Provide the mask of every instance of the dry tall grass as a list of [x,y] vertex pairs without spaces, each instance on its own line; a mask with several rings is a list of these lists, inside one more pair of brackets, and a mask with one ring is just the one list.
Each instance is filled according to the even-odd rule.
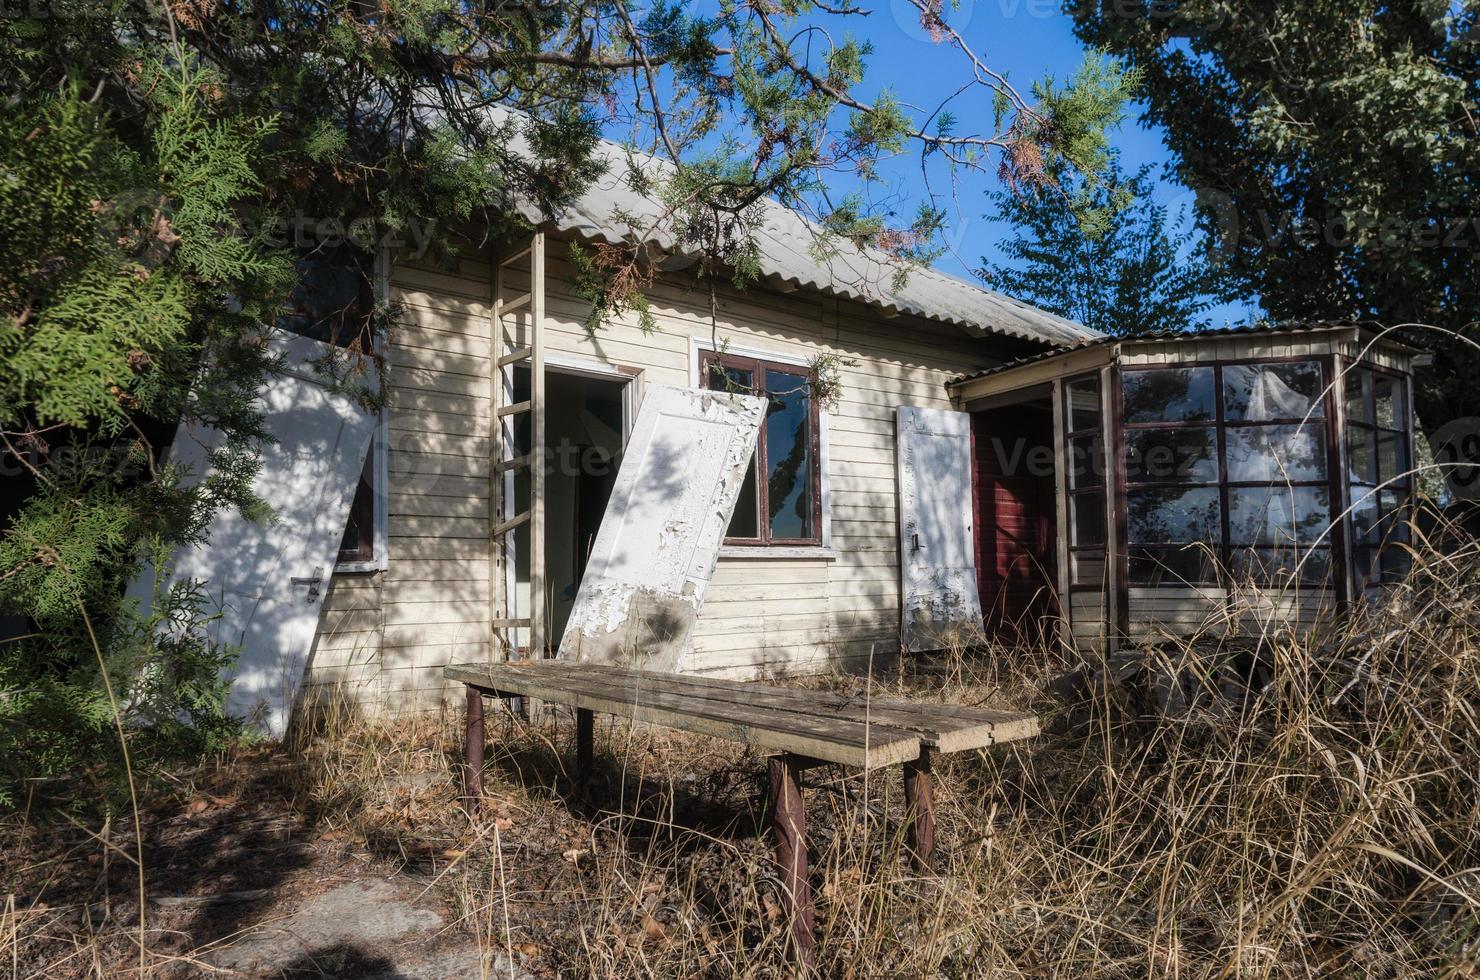
[[[1071,657],[1051,649],[958,650],[942,674],[826,681],[894,695],[1034,707],[1044,713],[1046,733],[1037,740],[939,760],[937,869],[917,876],[901,856],[899,771],[863,775],[826,767],[807,774],[821,973],[828,976],[1111,977],[1480,976],[1480,554],[1472,547],[1446,556],[1418,555],[1411,577],[1368,608],[1300,630],[1259,618],[1262,599],[1198,641],[1148,645],[1113,663],[1095,663],[1068,684]],[[371,724],[346,711],[327,711],[313,735],[283,749],[297,764],[288,791],[310,819],[402,864],[448,902],[456,928],[539,974],[569,976],[789,976],[778,885],[760,829],[762,758],[733,744],[613,723],[598,725],[599,780],[588,794],[576,791],[563,767],[574,751],[568,715],[526,726],[505,715],[490,723],[490,805],[473,825],[457,810],[458,717]],[[21,918],[9,907],[0,916],[0,936],[14,947]]]

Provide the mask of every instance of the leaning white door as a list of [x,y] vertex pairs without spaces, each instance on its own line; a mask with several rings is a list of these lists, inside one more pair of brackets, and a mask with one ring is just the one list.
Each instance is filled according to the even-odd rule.
[[758,397],[651,384],[640,408],[558,652],[562,658],[624,664],[668,672],[680,670],[721,544],[755,448],[765,402]]
[[968,639],[981,633],[982,621],[974,558],[970,416],[966,413],[901,406],[897,410],[897,465],[901,569],[901,645],[910,652],[943,648],[956,638]]
[[[269,735],[283,734],[303,673],[359,476],[378,419],[346,395],[325,389],[309,362],[330,352],[320,341],[275,332],[269,342],[274,353],[283,356],[287,371],[270,379],[260,401],[266,428],[277,441],[264,448],[254,490],[275,512],[270,523],[249,522],[233,509],[215,514],[205,543],[177,550],[164,587],[186,579],[201,582],[209,598],[208,638],[215,644],[241,647],[239,658],[230,673],[229,713],[250,719]],[[208,454],[224,443],[220,431],[204,427],[181,427],[169,455],[197,480],[209,473]],[[151,569],[129,591],[147,605],[154,583]]]

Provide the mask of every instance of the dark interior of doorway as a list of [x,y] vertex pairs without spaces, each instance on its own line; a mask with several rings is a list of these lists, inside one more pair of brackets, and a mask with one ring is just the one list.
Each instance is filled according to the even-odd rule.
[[1046,639],[1059,613],[1057,589],[1056,484],[1051,394],[1046,394],[972,413],[977,580],[987,636],[1009,643],[1037,643]]
[[[546,376],[546,439],[547,453],[545,549],[547,577],[545,601],[548,643],[552,649],[558,647],[613,488],[625,439],[624,397],[627,378],[615,376],[608,378],[549,369]],[[529,599],[529,532],[526,526],[516,531],[516,594],[521,616]],[[529,505],[528,471],[519,470],[515,483],[515,513]],[[512,402],[529,398],[529,371],[523,367],[515,370]],[[515,435],[520,455],[530,446],[530,418],[519,414]]]

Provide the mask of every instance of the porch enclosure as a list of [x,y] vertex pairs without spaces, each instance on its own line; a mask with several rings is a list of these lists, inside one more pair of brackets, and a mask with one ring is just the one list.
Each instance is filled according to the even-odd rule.
[[[972,414],[977,447],[978,564],[988,633],[1021,633],[1024,618],[1060,628],[1066,644],[1093,646],[1227,629],[1233,615],[1306,623],[1404,575],[1413,450],[1410,386],[1413,350],[1364,327],[1345,326],[1249,330],[1101,342],[959,380],[951,386],[958,403]],[[1002,568],[1037,545],[1037,581],[1052,598],[1027,608]],[[1046,416],[1054,451],[1051,477],[1040,460],[1035,478],[1033,419]],[[1053,505],[1042,507],[1041,492],[1051,478],[1055,485]],[[1062,528],[1050,547],[1040,531]]]

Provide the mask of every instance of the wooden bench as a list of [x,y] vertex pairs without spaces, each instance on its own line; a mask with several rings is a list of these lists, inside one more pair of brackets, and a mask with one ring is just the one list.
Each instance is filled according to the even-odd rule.
[[768,760],[769,791],[766,815],[788,903],[794,953],[805,968],[812,964],[815,940],[800,773],[819,764],[835,763],[867,770],[903,763],[906,818],[912,860],[921,868],[930,861],[934,840],[932,755],[974,749],[1033,736],[1040,730],[1034,714],[887,699],[854,697],[827,691],[804,690],[563,660],[446,666],[445,677],[467,685],[466,796],[472,810],[481,796],[485,738],[483,697],[530,697],[576,708],[577,779],[586,782],[592,763],[595,711],[740,742],[779,753]]

